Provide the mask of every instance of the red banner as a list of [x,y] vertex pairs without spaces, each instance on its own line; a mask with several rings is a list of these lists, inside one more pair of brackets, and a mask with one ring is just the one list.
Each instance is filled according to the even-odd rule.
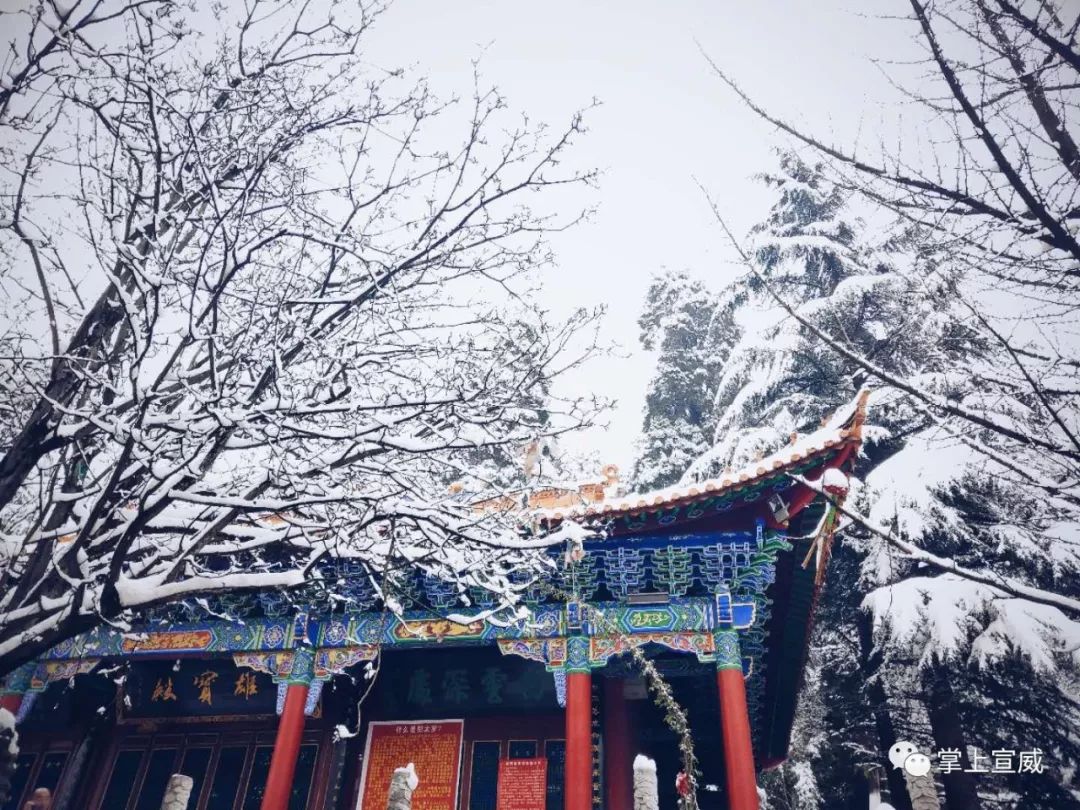
[[547,758],[502,759],[499,763],[497,802],[497,810],[545,810],[547,781]]
[[358,810],[385,810],[391,777],[395,769],[413,763],[418,780],[418,786],[412,795],[412,810],[456,810],[463,732],[463,719],[422,721],[372,721],[369,726],[364,756]]

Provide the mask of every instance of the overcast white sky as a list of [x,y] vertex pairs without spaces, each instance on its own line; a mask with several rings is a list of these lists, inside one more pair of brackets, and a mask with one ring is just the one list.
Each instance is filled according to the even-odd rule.
[[588,116],[589,133],[579,142],[577,154],[605,171],[596,198],[600,211],[592,221],[554,239],[560,266],[546,278],[544,296],[556,314],[576,305],[608,304],[604,333],[624,346],[626,358],[603,360],[565,380],[564,391],[596,388],[619,400],[607,430],[597,429],[583,439],[584,447],[628,469],[653,361],[638,347],[636,323],[650,275],[663,268],[683,269],[721,285],[736,272],[692,176],[696,175],[708,186],[740,233],[763,216],[771,199],[752,178],[775,163],[771,149],[783,141],[744,107],[710,72],[694,40],[760,101],[849,145],[894,116],[898,96],[868,58],[911,54],[910,25],[880,16],[905,13],[898,1],[792,0],[646,2],[641,0],[550,0],[541,4],[491,0],[399,0],[369,39],[368,56],[378,64],[411,66],[430,76],[437,92],[471,89],[472,60],[482,53],[482,76],[500,87],[512,105],[556,126],[596,96],[603,105]]
[[582,439],[584,448],[629,469],[653,360],[638,347],[636,322],[651,274],[663,268],[684,269],[720,286],[736,272],[692,176],[706,184],[740,233],[764,215],[771,199],[752,176],[774,165],[779,136],[742,106],[710,71],[694,40],[760,101],[848,145],[875,132],[893,117],[898,96],[868,58],[911,54],[909,24],[879,17],[904,13],[904,4],[880,0],[862,4],[843,0],[791,0],[646,2],[642,0],[550,0],[541,4],[490,0],[399,0],[369,39],[368,56],[378,64],[411,66],[430,77],[438,92],[471,89],[472,60],[482,53],[482,76],[500,87],[512,105],[556,126],[596,97],[603,105],[588,115],[589,133],[578,142],[577,154],[605,171],[595,198],[600,210],[592,221],[554,239],[560,266],[546,278],[544,296],[555,314],[577,305],[608,304],[604,334],[623,345],[625,357],[600,361],[564,380],[564,391],[598,388],[619,401],[607,430],[597,429]]

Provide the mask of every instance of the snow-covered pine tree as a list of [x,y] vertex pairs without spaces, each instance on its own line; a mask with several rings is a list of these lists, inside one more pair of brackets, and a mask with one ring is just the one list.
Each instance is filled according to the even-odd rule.
[[[889,545],[849,537],[847,547],[864,557],[857,589],[869,594],[858,607],[871,623],[859,636],[867,687],[880,687],[899,721],[895,733],[970,757],[970,766],[986,770],[987,754],[1013,752],[1028,749],[1027,773],[965,773],[966,761],[941,776],[948,809],[1077,807],[1078,671],[1080,667],[1080,535],[1080,401],[1076,389],[1078,272],[1076,82],[1080,67],[1075,18],[1061,2],[910,1],[910,21],[929,68],[902,80],[909,108],[927,113],[918,125],[930,133],[914,151],[905,137],[872,153],[835,146],[755,103],[715,64],[716,75],[761,117],[823,158],[830,179],[903,229],[890,257],[909,286],[909,356],[888,345],[905,321],[885,322],[883,350],[874,351],[829,301],[811,301],[781,281],[762,255],[739,251],[755,278],[798,326],[787,334],[813,334],[811,345],[847,362],[876,386],[870,417],[876,424],[861,471],[868,485],[848,503],[871,515],[856,522]],[[723,446],[703,467],[731,452]],[[1036,747],[1048,762],[1035,764]],[[907,245],[905,262],[894,254]]]
[[[1067,807],[1073,799],[1064,787],[1075,761],[1075,643],[1069,644],[1070,625],[1058,611],[974,588],[892,557],[876,542],[850,531],[834,554],[819,612],[801,713],[818,719],[797,727],[792,762],[772,779],[774,807],[862,807],[866,803],[854,787],[867,767],[889,767],[881,754],[898,738],[911,739],[928,748],[976,745],[984,754],[1000,748],[1038,747],[1028,732],[1039,727],[1059,769],[1056,773],[985,777],[951,773],[943,778],[949,810],[973,807]],[[753,231],[753,255],[765,278],[812,323],[890,371],[912,378],[930,390],[960,401],[977,393],[993,365],[993,347],[969,324],[958,296],[962,281],[919,250],[919,232],[908,229],[873,244],[847,209],[843,193],[795,157],[784,155],[779,173],[766,179],[780,194],[767,220]],[[874,393],[865,453],[857,472],[870,483],[853,494],[855,503],[932,551],[1036,585],[1061,591],[1063,573],[1075,570],[1075,559],[1051,538],[1069,530],[1058,509],[1014,485],[963,444],[895,391],[880,389]],[[784,444],[792,432],[808,430],[866,382],[857,365],[848,363],[778,307],[756,280],[741,280],[718,301],[740,333],[715,383],[713,418],[715,445],[689,468],[685,480],[712,475]],[[887,769],[893,806],[910,808],[902,779]],[[1046,712],[1057,701],[1060,711],[1047,723]],[[1001,683],[1016,684],[1015,689],[990,688]]]
[[[770,280],[810,312],[827,328],[854,335],[867,350],[894,358],[919,358],[911,362],[926,362],[916,335],[941,330],[943,321],[932,312],[915,313],[911,284],[886,261],[894,245],[865,246],[856,237],[860,225],[847,215],[843,193],[792,154],[782,155],[778,172],[763,178],[779,195],[766,220],[752,231],[755,255]],[[715,312],[698,316],[698,324],[722,323],[728,327],[717,344],[722,350],[705,382],[711,398],[687,432],[696,439],[703,430],[712,434],[712,447],[688,465],[684,480],[713,476],[786,444],[793,432],[813,430],[824,416],[856,395],[862,381],[773,304],[763,288],[751,279],[743,279],[715,297]],[[821,605],[819,631],[810,665],[811,683],[800,717],[815,717],[814,722],[799,722],[792,764],[773,776],[774,807],[842,806],[852,798],[851,784],[863,765],[879,759],[874,707],[865,699],[859,652],[849,641],[859,638],[855,622],[862,596],[856,587],[862,556],[840,548],[833,563],[848,584],[835,589],[838,599]],[[911,429],[912,414],[896,410],[895,434]],[[654,386],[648,401],[670,403],[677,388],[659,392]],[[914,325],[913,331],[895,328],[897,323]],[[666,407],[678,413],[678,400]],[[650,338],[660,344],[666,334]]]
[[[992,751],[1040,747],[1053,752],[1057,773],[975,776],[954,771],[942,777],[948,809],[1076,806],[1076,797],[1064,787],[1077,761],[1075,627],[1057,610],[1014,599],[947,575],[930,576],[909,562],[896,560],[855,532],[834,556],[828,585],[820,606],[810,675],[818,674],[807,694],[823,702],[823,723],[797,742],[811,757],[824,807],[842,806],[852,799],[852,776],[900,736],[936,749],[976,747],[985,768]],[[964,283],[917,249],[919,233],[905,232],[879,246],[862,245],[839,219],[836,190],[796,168],[796,179],[808,185],[784,194],[766,224],[755,232],[756,259],[773,285],[817,325],[883,367],[917,380],[928,389],[960,401],[977,396],[995,367],[995,348],[972,328],[959,299]],[[872,399],[870,439],[858,471],[870,485],[858,496],[859,506],[929,550],[968,566],[1068,594],[1068,574],[1076,570],[1075,547],[1054,542],[1070,530],[1062,504],[1040,498],[960,441],[893,391],[882,389]],[[783,316],[778,323],[746,334],[725,369],[723,381],[746,381],[717,391],[717,444],[709,463],[738,464],[752,451],[772,451],[790,427],[806,429],[807,417],[851,396],[862,381],[860,372]],[[748,426],[761,446],[738,446],[730,425]],[[891,771],[894,807],[908,806]],[[808,238],[829,231],[841,250]]]
[[[886,365],[942,370],[964,353],[970,334],[951,325],[947,310],[947,287],[927,291],[893,265],[899,256],[908,261],[912,233],[871,245],[855,238],[861,223],[845,210],[845,194],[792,153],[781,154],[779,172],[761,177],[779,195],[767,218],[750,232],[756,262],[773,287],[804,310],[821,328],[840,334]],[[815,428],[822,416],[854,397],[866,378],[818,341],[778,307],[756,278],[749,276],[738,281],[722,295],[723,319],[738,329],[738,339],[722,363],[719,376],[713,383],[712,424],[713,446],[687,469],[686,478],[702,478],[741,464],[788,443],[791,433]],[[893,407],[891,417],[915,425],[923,423],[919,415]]]
[[[948,574],[931,575],[908,561],[880,560],[865,564],[863,582],[869,592],[864,603],[872,617],[883,678],[892,684],[896,700],[919,701],[925,708],[934,749],[960,750],[963,768],[992,771],[975,775],[955,771],[942,778],[948,810],[1033,808],[1048,810],[1080,807],[1074,775],[1080,762],[1080,634],[1076,625],[1055,608],[1016,598],[1003,598],[998,590]],[[998,572],[1004,578],[1075,596],[1078,550],[1062,533],[1076,528],[1052,522],[1053,508],[992,469],[960,448],[926,444],[927,436],[915,436],[905,449],[869,475],[866,503],[882,517],[892,510],[898,524],[925,548],[965,566]],[[1021,751],[1029,757],[1021,772]]]
[[[859,236],[863,225],[850,215],[843,192],[794,155],[783,154],[777,172],[762,179],[777,191],[777,200],[766,219],[751,231],[755,258],[768,280],[823,328],[842,334],[887,363],[945,367],[951,358],[938,356],[921,341],[948,330],[947,319],[932,307],[918,307],[919,291],[893,264],[907,257],[904,243],[870,244]],[[738,281],[725,297],[726,317],[741,331],[714,385],[713,447],[690,466],[686,479],[715,476],[786,444],[792,433],[809,431],[838,406],[853,399],[864,381],[851,367],[826,349],[774,304],[761,284],[752,277]],[[776,807],[854,807],[866,800],[860,776],[895,740],[887,735],[894,723],[883,692],[867,690],[868,650],[860,650],[858,619],[862,596],[858,586],[863,555],[856,547],[840,547],[834,554],[829,589],[821,602],[801,714],[817,718],[796,728],[791,763],[770,777]],[[899,436],[922,425],[919,415],[897,409],[867,433],[877,439]],[[885,456],[892,450],[886,440],[870,452]],[[902,793],[903,785],[892,773],[893,793]],[[959,347],[964,337],[951,336]]]
[[633,486],[640,491],[665,487],[676,482],[692,461],[712,444],[709,428],[713,397],[712,382],[738,334],[726,308],[720,307],[716,295],[699,280],[692,279],[686,273],[669,271],[655,277],[648,290],[644,312],[638,320],[642,347],[657,354],[657,367],[648,389],[639,452],[632,475]]

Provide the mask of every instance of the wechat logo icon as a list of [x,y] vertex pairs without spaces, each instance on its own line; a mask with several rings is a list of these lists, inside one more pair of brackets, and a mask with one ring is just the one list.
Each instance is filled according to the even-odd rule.
[[917,747],[913,743],[906,741],[899,741],[890,748],[888,754],[889,759],[894,768],[902,768],[905,772],[914,777],[921,777],[927,775],[931,769],[931,761],[928,756],[918,751]]

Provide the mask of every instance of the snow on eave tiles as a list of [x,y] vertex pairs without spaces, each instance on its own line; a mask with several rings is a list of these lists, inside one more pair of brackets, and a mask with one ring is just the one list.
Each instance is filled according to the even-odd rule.
[[862,440],[861,430],[864,422],[868,392],[863,390],[855,400],[840,409],[818,430],[805,436],[795,438],[792,444],[768,456],[753,462],[736,471],[726,472],[721,476],[691,485],[670,487],[654,491],[606,499],[598,503],[582,504],[567,508],[534,509],[532,513],[538,521],[555,522],[565,519],[586,519],[615,517],[620,515],[653,512],[702,497],[711,497],[752,484],[763,478],[793,467],[807,459],[849,444],[860,445]]

